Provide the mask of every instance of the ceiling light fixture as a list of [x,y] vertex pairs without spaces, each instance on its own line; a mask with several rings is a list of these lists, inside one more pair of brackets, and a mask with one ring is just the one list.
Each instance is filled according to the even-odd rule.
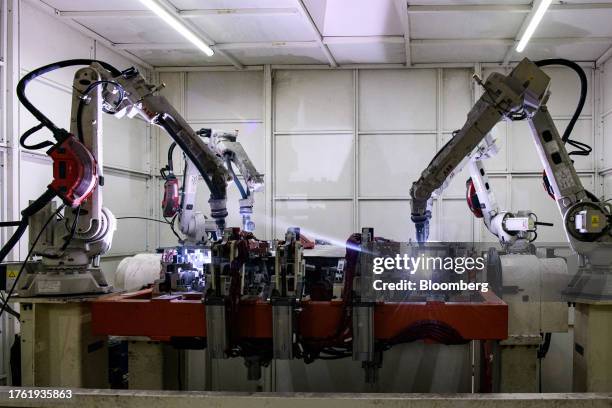
[[140,0],[143,4],[189,41],[195,45],[209,57],[214,55],[214,51],[195,33],[176,17],[155,0]]
[[527,44],[534,33],[536,29],[550,5],[553,0],[541,0],[538,6],[522,36],[515,50],[520,53],[524,50]]

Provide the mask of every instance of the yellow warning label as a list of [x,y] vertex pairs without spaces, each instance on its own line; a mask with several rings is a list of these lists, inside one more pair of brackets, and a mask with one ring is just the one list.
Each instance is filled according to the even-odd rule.
[[18,273],[19,272],[15,269],[8,269],[7,272],[7,276],[9,279],[13,279],[17,277]]
[[591,218],[591,223],[593,227],[598,227],[599,225],[600,219],[599,215],[592,215]]

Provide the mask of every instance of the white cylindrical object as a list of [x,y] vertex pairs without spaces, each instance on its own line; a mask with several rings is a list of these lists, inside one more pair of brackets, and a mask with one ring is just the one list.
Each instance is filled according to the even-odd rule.
[[115,287],[120,290],[131,291],[138,290],[154,282],[155,280],[160,279],[161,267],[161,254],[142,253],[131,257],[127,257],[122,260],[117,268],[115,283]]

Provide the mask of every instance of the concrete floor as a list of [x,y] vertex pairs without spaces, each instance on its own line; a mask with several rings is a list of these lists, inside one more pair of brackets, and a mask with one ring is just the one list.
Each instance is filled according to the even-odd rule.
[[497,408],[519,407],[524,408],[558,408],[571,407],[608,408],[612,407],[612,394],[317,394],[295,393],[229,393],[157,391],[99,390],[74,389],[72,398],[67,400],[19,399],[9,399],[11,387],[0,387],[0,407],[77,407],[82,408],[111,406],[115,408],[133,407],[138,408],[159,408],[163,407],[182,408],[204,407],[227,408],[247,407],[252,408],[274,408],[278,407],[305,408],[375,408],[457,408],[470,407],[487,408],[493,405]]

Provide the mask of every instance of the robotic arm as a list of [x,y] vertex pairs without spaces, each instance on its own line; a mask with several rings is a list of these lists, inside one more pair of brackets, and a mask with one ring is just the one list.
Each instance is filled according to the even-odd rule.
[[[459,166],[473,159],[478,152],[477,147],[499,121],[503,119],[509,119],[523,115],[538,108],[540,102],[546,95],[548,87],[548,77],[536,65],[525,59],[507,76],[497,73],[492,73],[484,84],[478,79],[486,91],[477,102],[468,114],[467,121],[461,129],[457,131],[449,141],[436,155],[411,188],[411,218],[416,226],[417,241],[421,243],[427,240],[429,233],[429,220],[431,216],[431,198],[435,191],[446,185],[448,177],[454,174]],[[490,209],[486,209],[492,219],[497,210],[496,203]],[[476,168],[474,170],[480,173],[480,169]]]
[[226,200],[226,184],[233,179],[225,167],[223,162],[192,129],[185,120],[170,104],[164,96],[154,94],[161,88],[151,85],[133,68],[122,72],[119,76],[115,76],[109,71],[98,65],[96,69],[100,71],[103,79],[116,83],[123,91],[123,95],[118,97],[116,93],[105,92],[105,101],[115,107],[115,116],[121,117],[125,116],[132,117],[139,115],[148,122],[164,129],[192,162],[206,183],[211,193],[209,201],[212,217],[216,222],[218,236],[222,236],[227,215]]
[[[435,157],[412,187],[412,219],[417,225],[417,241],[424,242],[427,238],[428,224],[431,214],[427,207],[427,203],[433,193],[457,167],[465,157],[471,155],[478,144],[498,121],[504,119],[527,119],[533,135],[537,152],[544,168],[549,185],[563,219],[563,225],[570,247],[583,259],[583,266],[600,277],[589,282],[587,277],[581,286],[581,294],[588,292],[596,293],[601,297],[602,285],[606,286],[607,296],[612,296],[612,287],[604,276],[609,276],[612,269],[612,204],[602,202],[584,188],[565,146],[568,130],[562,139],[559,134],[546,105],[549,95],[550,79],[539,67],[559,62],[559,60],[545,61],[536,63],[524,58],[508,76],[497,73],[492,73],[484,84],[477,79],[486,91],[468,115],[468,120],[464,126]],[[474,182],[474,189],[483,191],[482,185],[487,180],[478,178]],[[493,215],[489,222],[493,228],[500,223]],[[481,172],[478,164],[474,163],[473,175]],[[495,213],[495,204],[483,210]],[[585,95],[583,91],[579,105],[580,110]],[[575,147],[579,142],[572,141]]]
[[[195,133],[205,138],[207,144],[218,157],[224,161],[241,194],[240,207],[240,213],[242,217],[242,230],[250,232],[254,231],[255,225],[251,218],[254,201],[252,192],[260,191],[263,186],[263,177],[256,169],[240,143],[236,141],[237,137],[237,131],[230,132],[221,130],[201,129]],[[166,181],[164,191],[163,207],[164,217],[172,217],[178,213],[180,230],[186,237],[186,241],[192,243],[206,242],[207,232],[212,230],[203,213],[195,210],[198,175],[197,169],[192,161],[186,158],[182,192],[179,194],[178,181],[173,173],[172,153],[176,145],[174,142],[169,148],[167,165],[162,171],[162,175]],[[232,162],[237,166],[246,183],[246,190],[232,168]]]
[[530,243],[537,239],[537,225],[553,226],[549,223],[539,222],[536,215],[532,211],[522,210],[515,213],[501,210],[493,191],[482,161],[497,154],[497,146],[491,135],[487,135],[473,158],[468,164],[470,176],[466,183],[466,198],[468,206],[475,217],[482,218],[485,225],[490,232],[497,237],[500,243],[506,251],[514,253],[528,251]]

